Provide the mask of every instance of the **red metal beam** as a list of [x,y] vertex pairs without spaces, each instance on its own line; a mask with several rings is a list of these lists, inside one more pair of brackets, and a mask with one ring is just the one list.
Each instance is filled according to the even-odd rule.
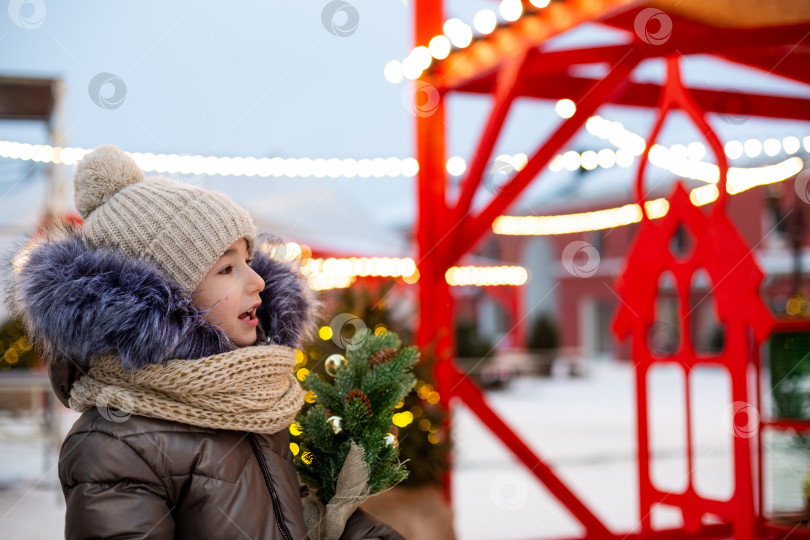
[[766,55],[761,49],[740,49],[724,52],[716,56],[735,63],[754,68],[767,74],[777,75],[791,80],[810,85],[810,73],[807,68],[810,63],[810,55],[801,49],[782,47],[773,50],[768,50]]
[[[639,46],[652,49],[661,49],[663,56],[674,53],[685,54],[709,54],[719,51],[737,49],[760,49],[784,45],[790,47],[802,42],[810,31],[810,23],[804,22],[798,24],[762,27],[718,27],[671,13],[666,14],[672,20],[672,25],[675,30],[665,43],[650,45],[639,42]],[[599,21],[603,24],[635,34],[635,21],[640,10],[630,9]]]
[[[810,121],[810,100],[792,97],[744,93],[735,93],[724,90],[718,90],[690,88],[689,92],[702,111],[718,114],[739,115],[743,113],[753,116],[790,119],[805,121]],[[628,86],[624,93],[608,101],[620,105],[653,107],[660,94],[661,86],[653,84],[637,83]],[[745,105],[744,111],[739,110],[741,103]]]
[[782,431],[790,430],[794,430],[798,432],[810,432],[810,421],[804,420],[782,419],[774,419],[776,420],[764,421],[761,422],[762,425]]
[[555,132],[535,151],[524,168],[516,173],[498,194],[494,195],[488,205],[477,216],[465,218],[463,225],[463,232],[449,249],[445,259],[447,267],[452,266],[464,253],[468,252],[489,229],[494,219],[508,208],[533,179],[548,163],[558,151],[581,127],[609,97],[627,83],[628,76],[640,60],[631,53],[614,66],[605,78],[594,83],[586,92],[578,95],[576,113],[570,118],[562,122]]
[[439,368],[443,373],[443,379],[454,380],[451,391],[453,396],[460,397],[478,417],[520,460],[581,523],[587,530],[585,538],[609,539],[615,537],[607,528],[556,475],[550,467],[527,446],[519,435],[514,432],[486,402],[480,389],[450,363],[443,363]]
[[[526,69],[527,75],[533,78],[542,75],[555,74],[566,75],[570,66],[603,63],[614,64],[630,51],[642,58],[657,58],[676,54],[683,56],[702,54],[743,58],[756,64],[758,58],[764,60],[759,67],[769,72],[778,73],[772,68],[784,65],[784,71],[800,76],[796,80],[807,83],[809,78],[804,61],[807,52],[796,47],[797,43],[810,37],[810,23],[782,28],[718,29],[690,21],[666,42],[658,45],[651,45],[637,41],[628,44],[591,47],[544,52],[540,48],[540,53]],[[456,90],[464,90],[464,86],[457,86]],[[633,31],[632,23],[629,30]]]
[[494,102],[485,128],[480,138],[469,169],[463,181],[460,195],[455,207],[453,223],[461,222],[469,211],[475,193],[481,181],[483,173],[515,96],[522,90],[521,71],[527,60],[527,55],[522,54],[513,58],[498,75],[496,79],[494,93]]
[[[724,90],[690,89],[690,93],[704,111],[718,114],[741,115],[740,104],[745,104],[745,115],[773,118],[781,118],[805,121],[810,121],[810,100],[792,97],[744,93],[734,93]],[[525,84],[521,97],[529,97],[555,100],[580,95],[594,84],[595,79],[566,76],[546,77]],[[653,108],[657,107],[661,89],[660,85],[648,83],[629,83],[623,93],[610,96],[605,102],[620,105]],[[482,80],[468,86],[464,91],[486,94],[490,93],[490,82]]]
[[[635,47],[631,44],[621,45],[576,49],[548,52],[540,50],[533,50],[534,56],[523,68],[523,76],[533,79],[539,76],[547,74],[564,74],[572,65],[604,63],[613,65],[623,58]],[[482,71],[477,77],[465,80],[459,84],[442,86],[444,91],[469,91],[468,86],[477,86],[485,83],[489,89],[494,87],[494,82],[503,66],[499,65],[487,71]]]
[[[667,74],[665,85],[660,93],[659,114],[650,135],[646,139],[647,144],[641,156],[637,172],[635,198],[639,205],[646,200],[643,184],[644,172],[649,159],[649,154],[669,113],[674,110],[679,110],[686,114],[701,134],[714,154],[719,170],[719,181],[718,185],[719,195],[712,211],[716,211],[724,205],[728,196],[726,186],[728,170],[728,162],[721,142],[715,132],[708,124],[705,117],[705,113],[695,101],[690,90],[683,85],[681,75],[679,57],[673,55],[667,58]],[[682,313],[688,313],[688,305],[684,305]],[[647,213],[643,210],[642,214],[647,220]]]
[[[635,54],[644,58],[664,57],[672,54],[687,55],[699,54],[726,55],[748,58],[757,58],[764,54],[776,56],[774,63],[757,66],[767,71],[806,82],[807,75],[802,62],[803,50],[792,50],[810,34],[810,24],[804,23],[790,26],[757,28],[720,28],[672,15],[673,24],[678,30],[665,43],[653,45],[638,41],[626,44],[545,52],[541,51],[538,61],[527,67],[527,72],[534,76],[548,74],[565,75],[570,66],[599,63],[614,64],[630,50]],[[447,73],[448,84],[443,83],[442,62],[436,65],[437,83],[446,91],[467,91],[467,86],[493,77],[504,64],[481,66],[469,78],[458,79],[455,73]],[[633,35],[636,10],[630,10],[626,13],[600,22],[610,27],[619,27]],[[469,50],[458,51],[453,55],[467,55],[475,48],[474,44]],[[798,56],[793,61],[790,56]],[[493,34],[488,40],[495,39]],[[780,66],[787,61],[787,66]]]

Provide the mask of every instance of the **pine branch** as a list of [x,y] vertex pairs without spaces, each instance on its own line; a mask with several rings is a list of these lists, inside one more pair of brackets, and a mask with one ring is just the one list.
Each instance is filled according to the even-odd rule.
[[332,383],[311,372],[302,385],[316,394],[316,401],[302,409],[298,416],[302,431],[301,452],[295,463],[302,480],[314,490],[325,505],[334,496],[336,480],[353,440],[363,448],[365,460],[370,470],[369,487],[374,494],[407,478],[408,469],[398,461],[399,453],[398,447],[387,442],[386,437],[392,431],[392,419],[396,405],[411,392],[416,379],[411,371],[419,358],[419,349],[413,345],[400,350],[401,340],[393,331],[376,335],[364,328],[353,340],[355,344],[346,354],[346,365],[339,367]]

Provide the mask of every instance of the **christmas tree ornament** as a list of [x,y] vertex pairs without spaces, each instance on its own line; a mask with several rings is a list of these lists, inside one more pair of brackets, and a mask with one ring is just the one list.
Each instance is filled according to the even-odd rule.
[[347,364],[346,358],[342,355],[337,353],[328,356],[325,361],[324,369],[329,376],[335,377],[339,369]]
[[312,456],[311,452],[308,451],[303,453],[301,458],[303,462],[307,465],[310,465],[312,462]]
[[353,389],[347,393],[345,401],[348,405],[353,399],[357,399],[361,401],[364,405],[367,411],[369,416],[373,416],[372,406],[368,398],[365,393],[358,389]]
[[385,442],[387,446],[392,446],[395,448],[399,447],[398,446],[398,440],[396,436],[392,433],[387,433],[384,437]]
[[326,420],[332,430],[334,434],[339,434],[342,430],[342,418],[339,416],[331,416]]
[[395,358],[397,353],[396,349],[390,348],[385,348],[374,353],[371,357],[369,363],[370,367],[374,368],[387,362]]

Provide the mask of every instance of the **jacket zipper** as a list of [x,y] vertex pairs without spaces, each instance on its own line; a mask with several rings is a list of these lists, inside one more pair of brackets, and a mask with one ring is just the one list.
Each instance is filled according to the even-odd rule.
[[292,536],[288,530],[282,514],[280,505],[277,494],[272,484],[268,470],[257,441],[255,439],[253,433],[248,433],[248,437],[252,450],[258,462],[264,478],[265,483],[271,496],[272,501],[277,524],[282,536],[286,540],[292,540]]

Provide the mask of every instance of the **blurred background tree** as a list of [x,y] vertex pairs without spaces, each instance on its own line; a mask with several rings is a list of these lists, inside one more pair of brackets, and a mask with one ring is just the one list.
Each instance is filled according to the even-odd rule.
[[548,314],[544,313],[540,313],[534,320],[529,335],[527,345],[529,349],[536,350],[555,350],[558,346],[558,331],[556,325]]
[[7,319],[0,327],[0,351],[2,351],[0,358],[0,370],[5,370],[23,368],[29,369],[31,368],[42,367],[39,357],[32,345],[27,339],[25,335],[21,324],[18,319]]

